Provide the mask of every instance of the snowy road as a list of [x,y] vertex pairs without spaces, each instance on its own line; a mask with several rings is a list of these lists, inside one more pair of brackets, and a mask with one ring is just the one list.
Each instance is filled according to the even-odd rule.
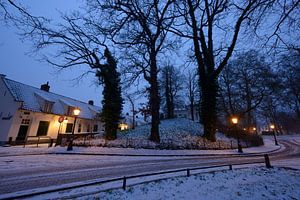
[[[96,179],[106,179],[150,172],[182,168],[206,166],[224,164],[245,163],[255,161],[263,161],[263,157],[228,155],[189,157],[134,157],[81,155],[30,155],[26,156],[0,157],[0,195],[17,192],[71,183],[86,181]],[[271,154],[270,159],[272,163],[280,162],[283,166],[285,159],[291,160],[300,158],[300,146],[299,141],[293,140],[286,140],[280,137],[280,143],[286,147],[282,150]]]

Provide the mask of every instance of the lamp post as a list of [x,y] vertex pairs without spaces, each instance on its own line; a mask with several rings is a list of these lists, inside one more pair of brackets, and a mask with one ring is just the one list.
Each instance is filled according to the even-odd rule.
[[275,142],[275,145],[279,145],[278,144],[275,132],[275,125],[271,124],[270,127],[271,131],[272,130]]
[[76,122],[77,118],[80,113],[80,109],[76,108],[73,110],[74,120],[74,124],[72,129],[72,133],[67,149],[67,151],[71,151],[73,150],[73,146],[74,132],[76,124]]
[[237,117],[232,117],[231,120],[233,124],[235,133],[237,136],[238,150],[239,153],[243,153],[242,147],[240,143],[240,141],[239,134],[237,129],[238,119]]

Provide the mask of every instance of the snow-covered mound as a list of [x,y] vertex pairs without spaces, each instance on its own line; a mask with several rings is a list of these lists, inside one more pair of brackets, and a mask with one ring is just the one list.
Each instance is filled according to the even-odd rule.
[[[188,119],[182,118],[177,119],[161,120],[161,122],[159,126],[160,138],[163,140],[170,139],[175,140],[179,139],[182,140],[183,138],[196,136],[198,137],[203,135],[203,129],[202,125],[194,121]],[[125,132],[120,132],[118,136],[121,138],[132,138],[139,139],[143,138],[146,139],[148,138],[150,134],[151,126],[149,123],[148,125],[140,126],[133,130],[123,131]]]
[[110,141],[105,140],[103,136],[97,136],[96,138],[87,140],[80,139],[75,141],[75,144],[81,146],[91,146],[114,147],[137,148],[146,148],[151,149],[155,148],[160,149],[225,149],[234,148],[236,145],[235,141],[217,137],[218,141],[216,142],[210,142],[202,137],[203,133],[203,127],[197,122],[188,119],[180,118],[178,119],[162,120],[159,126],[160,138],[160,144],[149,141],[151,126],[150,124],[137,127],[133,130],[122,131],[118,133],[118,137],[116,140]]

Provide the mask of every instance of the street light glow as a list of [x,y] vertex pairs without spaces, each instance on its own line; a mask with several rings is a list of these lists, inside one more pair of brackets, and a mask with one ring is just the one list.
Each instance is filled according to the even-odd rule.
[[275,129],[275,127],[273,124],[271,125],[270,126],[271,129]]
[[231,120],[233,124],[237,124],[238,122],[238,118],[236,117],[232,117],[232,119]]
[[63,122],[66,123],[68,123],[68,118],[66,117]]
[[80,114],[80,109],[79,108],[75,108],[73,111],[73,113],[76,117],[77,116]]

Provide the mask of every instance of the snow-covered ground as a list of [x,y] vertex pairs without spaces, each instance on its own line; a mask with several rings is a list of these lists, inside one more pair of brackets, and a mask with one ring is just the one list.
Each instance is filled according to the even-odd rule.
[[[75,147],[72,153],[87,154],[103,154],[107,155],[111,154],[130,155],[146,155],[137,157],[135,156],[131,157],[127,156],[123,157],[119,156],[100,156],[96,157],[91,155],[59,155],[61,154],[26,156],[9,156],[14,155],[48,153],[66,153],[66,148],[59,147],[51,148],[40,148],[30,147],[26,148],[18,147],[0,147],[0,174],[10,179],[9,173],[18,174],[15,178],[27,177],[26,179],[30,177],[38,178],[41,174],[35,174],[37,168],[44,177],[48,172],[50,177],[56,175],[64,177],[69,175],[74,169],[74,173],[84,173],[95,170],[99,171],[99,166],[103,166],[102,171],[109,165],[109,170],[116,168],[121,164],[128,165],[128,162],[132,162],[132,166],[139,166],[145,163],[156,163],[156,160],[170,159],[169,155],[196,155],[219,154],[230,154],[237,153],[237,150],[222,150],[218,151],[214,150],[171,150],[135,149],[113,148],[91,147],[92,148]],[[96,185],[92,187],[87,187],[79,188],[74,192],[63,191],[56,194],[49,194],[49,197],[40,196],[35,199],[60,198],[62,194],[67,195],[79,195],[88,193],[90,194],[113,188],[118,188],[122,185],[122,181],[117,183],[109,183],[109,185],[103,188],[102,185]],[[278,148],[274,143],[273,138],[268,135],[265,139],[265,145],[261,147],[256,147],[244,149],[245,153],[255,153],[272,151]],[[284,160],[271,160],[271,164],[276,167],[290,167],[300,169],[300,159],[291,157]],[[169,178],[168,177],[148,177],[141,180],[128,180],[129,185],[140,183],[144,181],[156,181],[150,184],[158,183],[157,178]],[[287,136],[279,138],[279,141],[283,140],[293,141],[294,144],[299,144],[300,140],[300,136],[294,136],[290,138]],[[99,193],[109,200],[111,197],[105,195],[122,193],[122,190],[114,190],[107,193]],[[127,190],[132,191],[142,187],[148,187],[148,184],[144,185],[137,185]],[[271,184],[271,188],[277,184],[277,182],[268,182],[271,174],[265,177],[268,184]],[[220,190],[222,196],[222,187],[227,187],[226,184],[215,188],[216,192]],[[89,169],[85,166],[81,169],[77,169],[77,164],[86,165]],[[202,161],[212,158],[205,158],[205,156],[196,159]],[[156,189],[163,188],[168,184],[158,185]],[[289,180],[289,177],[281,174],[283,180]],[[180,162],[184,162],[183,160],[179,161],[182,157],[172,157]],[[31,172],[24,174],[19,174],[20,170]],[[230,172],[219,172],[225,174],[223,177],[226,182],[227,180],[225,175]],[[202,185],[213,184],[207,181],[201,183]],[[92,199],[95,195],[92,195],[82,199]],[[142,199],[143,197],[137,195],[137,198],[129,197],[135,199]],[[237,173],[236,180],[242,180]],[[66,171],[60,171],[61,168],[69,169]],[[257,198],[260,199],[271,199],[268,195],[266,198]],[[32,191],[41,191],[38,187]],[[288,194],[285,199],[292,199]],[[53,187],[63,187],[60,185],[53,185]],[[22,192],[32,192],[30,189]],[[249,197],[246,196],[239,199],[246,199]],[[266,174],[263,168],[262,175]],[[281,199],[277,196],[272,199]],[[154,155],[156,156],[144,157],[148,155]],[[282,170],[275,168],[276,172]],[[175,178],[174,180],[181,180],[181,178]],[[198,187],[197,187],[206,189],[206,186]],[[260,184],[257,181],[252,184]],[[124,199],[123,195],[118,199]],[[282,188],[280,183],[277,187]],[[182,174],[176,174],[176,176],[184,175]],[[243,194],[248,192],[242,190]],[[203,193],[194,195],[205,195]],[[175,199],[172,196],[168,199]],[[159,157],[159,155],[164,155],[164,157]],[[234,172],[239,172],[239,170],[234,170]],[[224,192],[228,192],[228,187]],[[41,188],[45,190],[50,188]],[[297,172],[299,177],[299,171],[294,171]],[[233,187],[237,186],[232,183]],[[189,162],[189,158],[185,161]],[[45,172],[41,172],[42,168]],[[101,175],[97,177],[103,178]],[[163,181],[171,181],[169,179]],[[101,195],[99,199],[103,199]],[[53,171],[48,171],[49,168]],[[121,166],[121,170],[123,170],[122,165]],[[173,185],[175,190],[177,188]],[[266,171],[272,171],[274,169]],[[217,182],[220,180],[214,180]],[[209,195],[207,199],[211,197]],[[264,164],[258,165],[263,166]],[[4,182],[3,184],[8,184]]]
[[141,126],[136,127],[136,129],[132,130],[123,131],[118,133],[118,138],[113,141],[106,141],[102,135],[95,138],[86,140],[82,139],[76,140],[75,143],[80,146],[91,146],[110,147],[135,148],[158,149],[229,149],[237,146],[236,140],[227,138],[227,137],[220,133],[217,133],[217,142],[211,142],[201,137],[203,134],[203,129],[202,125],[197,122],[188,119],[182,118],[178,118],[176,119],[162,120],[159,127],[160,137],[161,141],[160,144],[154,143],[149,141],[148,137],[149,138],[151,127],[149,124]]
[[90,199],[116,199],[120,200],[127,199],[167,199],[210,199],[222,200],[231,199],[249,199],[253,200],[268,199],[272,200],[287,199],[299,199],[300,195],[300,174],[298,170],[294,170],[282,168],[277,168],[267,169],[258,164],[257,167],[236,169],[232,170],[222,170],[210,172],[192,172],[190,177],[186,177],[185,173],[177,174],[159,175],[155,177],[147,177],[136,179],[128,179],[126,190],[120,189],[122,183],[121,181],[105,183],[107,184],[96,185],[42,195],[36,196],[29,199],[77,199],[81,200]]
[[230,171],[231,170],[200,174],[189,177],[180,177],[156,181],[128,187],[126,191],[119,189],[111,190],[79,198],[77,199],[110,199],[108,200],[139,199],[155,200],[164,199],[196,199],[219,200],[240,199],[244,200],[273,199],[300,199],[300,175],[299,171],[280,168],[269,169],[257,167],[259,168],[254,168],[242,169]]

